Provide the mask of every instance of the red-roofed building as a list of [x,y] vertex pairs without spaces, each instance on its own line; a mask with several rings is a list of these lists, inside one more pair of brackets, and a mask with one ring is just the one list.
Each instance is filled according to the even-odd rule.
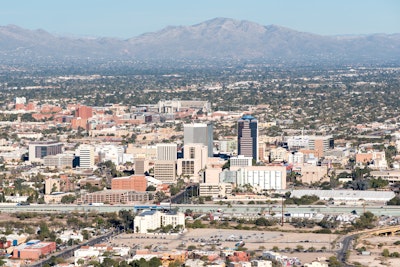
[[13,258],[27,259],[34,260],[38,260],[42,255],[46,255],[51,253],[55,251],[56,249],[56,243],[54,242],[40,242],[40,243],[24,246],[26,247],[18,247],[13,250]]
[[131,175],[133,176],[125,177],[117,177],[112,179],[111,182],[111,186],[112,190],[132,190],[140,192],[145,192],[147,187],[147,180],[144,175]]
[[243,261],[245,262],[250,261],[250,257],[249,253],[248,253],[244,251],[236,251],[233,253],[234,254],[227,257],[229,261],[234,262],[238,262]]
[[76,111],[75,117],[80,117],[82,119],[86,120],[92,117],[93,117],[93,111],[92,107],[84,106],[79,106]]

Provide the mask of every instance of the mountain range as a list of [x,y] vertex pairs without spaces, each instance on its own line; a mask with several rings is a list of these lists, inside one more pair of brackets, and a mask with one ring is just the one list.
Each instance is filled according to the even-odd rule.
[[43,30],[27,30],[14,25],[0,26],[0,61],[13,62],[42,59],[63,59],[67,58],[86,59],[170,60],[265,60],[296,61],[308,61],[321,60],[337,62],[391,62],[400,60],[400,34],[382,34],[339,36],[325,36],[303,32],[275,25],[264,26],[253,22],[223,18],[216,18],[195,25],[187,26],[169,26],[157,32],[147,33],[124,40],[113,38],[77,38],[53,35]]

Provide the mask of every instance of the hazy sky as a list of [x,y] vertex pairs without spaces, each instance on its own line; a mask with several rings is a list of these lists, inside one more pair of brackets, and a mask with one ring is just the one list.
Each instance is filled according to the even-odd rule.
[[0,0],[0,26],[11,24],[30,29],[42,29],[52,33],[126,38],[137,36],[143,33],[157,31],[167,26],[192,25],[217,17],[221,17],[252,21],[264,25],[274,24],[291,28],[296,30],[326,35],[345,34],[394,33],[400,33],[400,0],[394,0],[232,0]]

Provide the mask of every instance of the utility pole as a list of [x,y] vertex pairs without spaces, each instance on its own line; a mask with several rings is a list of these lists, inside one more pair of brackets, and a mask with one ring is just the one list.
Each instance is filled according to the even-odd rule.
[[282,206],[282,211],[281,226],[285,225],[284,224],[284,203],[283,199],[284,199],[282,194],[282,204],[281,202]]
[[366,204],[364,199],[363,204],[363,212],[365,215],[366,209]]

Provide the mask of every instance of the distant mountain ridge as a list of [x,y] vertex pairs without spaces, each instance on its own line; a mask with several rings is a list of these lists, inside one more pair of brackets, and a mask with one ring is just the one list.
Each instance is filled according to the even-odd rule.
[[80,38],[62,37],[51,34],[43,30],[27,30],[14,25],[0,27],[0,59],[17,61],[33,58],[89,58],[157,60],[191,59],[214,60],[236,59],[241,60],[305,60],[324,60],[341,61],[345,60],[357,62],[370,60],[389,61],[400,60],[400,34],[384,34],[337,36],[323,36],[311,33],[301,32],[275,25],[264,26],[253,22],[223,18],[216,18],[201,23],[189,26],[169,26],[157,32],[147,33],[125,40],[113,38]]

